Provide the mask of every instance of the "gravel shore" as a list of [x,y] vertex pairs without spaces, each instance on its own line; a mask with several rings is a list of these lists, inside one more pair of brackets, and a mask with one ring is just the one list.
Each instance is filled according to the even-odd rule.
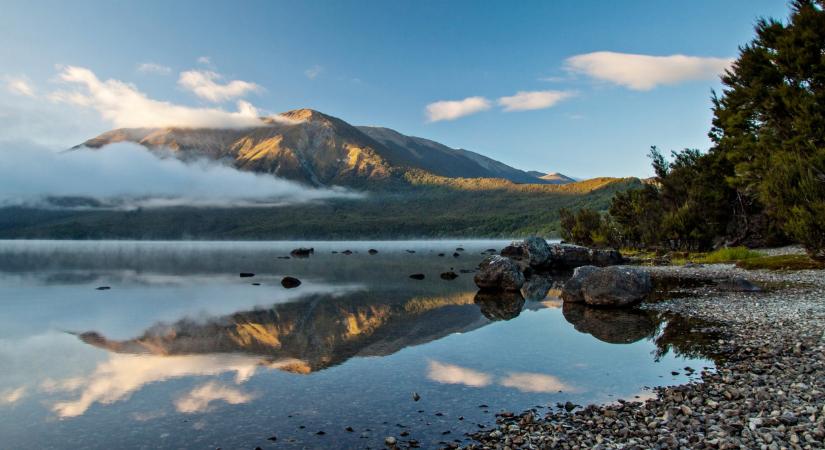
[[570,411],[562,407],[541,417],[537,411],[500,415],[496,430],[477,433],[467,448],[478,449],[496,448],[629,449],[667,448],[686,449],[825,449],[825,271],[770,272],[740,270],[731,265],[708,265],[690,268],[671,266],[646,268],[655,276],[676,276],[682,278],[699,278],[741,276],[765,288],[764,292],[723,292],[707,287],[694,287],[691,296],[646,304],[641,307],[713,322],[720,325],[724,335],[711,346],[717,363],[716,371],[703,371],[697,381],[686,385],[656,388],[655,397],[643,402],[620,402],[604,405],[593,405]]

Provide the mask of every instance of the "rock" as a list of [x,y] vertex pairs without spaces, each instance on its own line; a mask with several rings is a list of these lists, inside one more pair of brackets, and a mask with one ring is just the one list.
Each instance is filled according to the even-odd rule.
[[378,253],[378,250],[374,249],[369,249],[367,254],[374,255]]
[[501,255],[510,258],[520,266],[522,271],[529,267],[534,268],[539,268],[544,266],[548,261],[550,257],[550,250],[548,245],[544,239],[539,237],[530,237],[521,241],[515,241],[501,251]]
[[352,251],[347,249],[342,252],[342,254],[346,255],[350,255],[354,253]]
[[391,447],[396,445],[397,441],[397,440],[395,437],[391,436],[385,438],[385,443],[386,445]]
[[240,275],[241,278],[252,277],[254,277],[255,274],[253,273],[245,272],[241,272]]
[[421,280],[425,279],[425,275],[421,273],[417,273],[409,276],[409,278],[417,280]]
[[273,442],[277,441],[277,437],[274,435],[266,439]]
[[565,302],[576,303],[584,303],[585,301],[581,289],[581,282],[586,276],[600,269],[593,266],[586,266],[576,267],[572,276],[564,285],[561,293],[561,297]]
[[438,253],[439,258],[440,257],[444,257],[445,255],[445,253]]
[[648,297],[652,290],[652,283],[650,275],[645,271],[635,268],[614,266],[603,268],[598,268],[591,266],[592,268],[579,267],[574,273],[573,277],[566,283],[561,296],[565,301],[582,302],[592,306],[612,306],[616,307],[627,306],[637,303]]
[[552,268],[559,269],[573,269],[580,266],[591,265],[592,261],[591,250],[586,247],[569,244],[553,244],[549,246],[550,253],[549,264]]
[[591,249],[591,264],[595,266],[603,267],[622,264],[624,259],[619,251],[611,249]]
[[301,285],[301,281],[299,279],[289,276],[282,278],[281,283],[283,287],[288,289],[295,288]]
[[724,279],[716,282],[716,285],[719,290],[729,292],[762,292],[761,288],[742,277],[735,276],[733,277]]
[[448,271],[440,274],[440,278],[444,280],[453,280],[458,277],[458,276],[459,275],[452,271]]
[[289,256],[278,256],[277,259],[291,259],[291,257]]
[[412,254],[417,253],[415,252],[417,251],[413,250],[408,249],[407,251],[406,249],[406,252]]
[[251,283],[251,285],[256,286],[260,286],[261,284],[262,283],[255,282],[253,283]]
[[294,249],[289,253],[293,257],[305,258],[310,256],[310,255],[314,253],[314,248],[305,248],[301,247],[303,248],[298,248]]
[[479,266],[479,271],[475,274],[474,279],[475,284],[482,290],[508,290],[512,291],[519,290],[525,282],[525,279],[520,268],[511,259],[498,255],[494,255],[484,259]]
[[421,398],[420,396],[417,392],[413,392],[412,397],[415,402],[418,402]]
[[460,253],[456,252],[454,252],[453,255],[453,257],[458,258],[460,255]]
[[490,320],[494,321],[503,320],[510,320],[520,315],[525,302],[520,292],[516,291],[486,291],[482,290],[477,292],[473,302],[478,305],[483,315]]
[[101,291],[104,290],[109,290],[112,288],[108,286],[100,286],[95,289]]

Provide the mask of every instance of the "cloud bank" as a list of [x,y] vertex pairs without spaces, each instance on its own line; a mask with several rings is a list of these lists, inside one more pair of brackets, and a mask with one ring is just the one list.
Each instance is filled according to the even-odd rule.
[[446,101],[438,101],[427,105],[426,109],[428,121],[433,122],[456,119],[490,109],[492,103],[484,97],[475,96],[477,97],[469,97],[462,100]]
[[148,128],[171,126],[186,127],[243,128],[263,125],[257,109],[248,102],[238,100],[236,113],[217,108],[198,108],[176,105],[169,102],[151,99],[133,85],[114,79],[102,81],[89,69],[73,66],[66,66],[59,75],[59,79],[79,89],[68,91],[53,92],[50,99],[97,110],[103,118],[113,123],[118,127],[144,127]]
[[504,112],[522,111],[550,108],[562,100],[569,98],[574,95],[573,92],[550,90],[544,91],[531,91],[533,92],[519,91],[515,95],[498,98],[498,104],[503,107]]
[[243,97],[249,93],[258,92],[263,91],[262,87],[254,83],[240,80],[233,80],[223,84],[217,82],[223,78],[221,75],[213,71],[203,70],[192,70],[181,72],[177,83],[184,89],[192,92],[197,96],[205,100],[217,103],[223,102],[229,100]]
[[[174,158],[161,158],[137,144],[125,143],[112,144],[101,150],[82,149],[59,153],[29,144],[0,143],[0,206],[20,205],[50,207],[124,209],[179,206],[220,207],[271,206],[305,202],[336,198],[355,198],[359,196],[343,189],[315,189],[269,175],[244,172],[210,161],[183,162]],[[59,202],[59,198],[75,198],[94,199],[94,202]]]
[[680,55],[656,56],[601,51],[569,57],[565,62],[565,68],[570,72],[583,74],[595,79],[609,82],[635,90],[646,91],[661,85],[672,85],[688,81],[714,79],[732,64],[733,60],[728,58],[700,57]]

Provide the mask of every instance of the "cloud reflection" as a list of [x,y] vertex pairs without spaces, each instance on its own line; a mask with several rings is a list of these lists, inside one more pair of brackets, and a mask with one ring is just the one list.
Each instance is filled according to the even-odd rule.
[[234,405],[246,403],[252,400],[255,397],[236,388],[218,383],[214,381],[210,381],[195,388],[180,398],[175,401],[175,406],[178,412],[185,413],[207,412],[212,402],[219,401]]
[[485,373],[459,366],[440,362],[430,359],[427,377],[431,380],[444,384],[461,384],[473,387],[483,387],[488,385],[492,382],[492,377]]
[[20,388],[6,390],[0,393],[0,405],[12,405],[16,403],[23,398],[26,394],[26,387],[18,387]]
[[[241,384],[253,376],[258,367],[263,366],[276,369],[301,363],[294,360],[284,360],[269,364],[255,357],[231,354],[170,356],[112,354],[108,360],[99,364],[90,375],[57,381],[48,380],[42,384],[43,391],[52,392],[80,392],[79,397],[73,400],[61,401],[54,404],[52,409],[60,418],[68,418],[83,415],[94,403],[111,404],[125,399],[147,384],[175,378],[194,376],[214,376],[226,373],[235,372],[235,382]],[[209,391],[193,392],[201,395],[201,401],[208,398]],[[183,405],[193,407],[195,401]]]
[[517,389],[522,392],[543,393],[554,393],[560,391],[573,392],[576,390],[555,376],[538,373],[534,373],[523,372],[519,373],[511,373],[499,381],[500,385]]

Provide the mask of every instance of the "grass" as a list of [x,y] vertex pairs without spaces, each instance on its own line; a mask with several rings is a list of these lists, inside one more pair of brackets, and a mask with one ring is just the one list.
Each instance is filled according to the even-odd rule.
[[743,260],[737,263],[738,267],[749,270],[763,269],[774,270],[796,270],[819,269],[825,269],[825,263],[819,262],[812,259],[806,255],[798,254],[793,255],[760,256]]
[[693,259],[693,262],[708,264],[738,262],[762,257],[761,253],[753,251],[745,247],[725,247],[709,253],[699,258]]

